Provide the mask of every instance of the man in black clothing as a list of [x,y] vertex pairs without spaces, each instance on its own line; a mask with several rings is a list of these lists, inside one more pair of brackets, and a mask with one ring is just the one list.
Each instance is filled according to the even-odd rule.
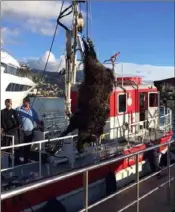
[[[1,111],[1,131],[2,131],[4,135],[3,139],[2,140],[2,146],[7,146],[12,145],[12,143],[11,138],[5,136],[6,135],[10,135],[14,136],[14,143],[17,144],[19,143],[19,131],[20,121],[17,113],[16,110],[12,109],[12,100],[10,99],[6,99],[5,102],[6,108],[2,110]],[[19,155],[19,149],[17,148],[15,148],[15,165],[16,165],[20,164]],[[10,150],[9,148],[8,152]]]

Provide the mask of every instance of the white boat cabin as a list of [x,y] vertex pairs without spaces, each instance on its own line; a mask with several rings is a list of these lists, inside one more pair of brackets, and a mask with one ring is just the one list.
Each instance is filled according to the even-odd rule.
[[[106,124],[105,131],[109,132],[109,128],[114,130],[110,130],[109,137],[111,139],[119,138],[125,135],[125,137],[131,133],[135,133],[139,132],[143,128],[157,128],[159,123],[159,93],[157,89],[154,85],[146,84],[142,83],[142,77],[121,77],[117,79],[117,85],[114,89],[110,96],[110,111],[109,118]],[[71,102],[72,112],[75,112],[76,108],[76,104],[78,95],[78,87],[73,87],[71,91],[71,97],[72,101]],[[134,124],[139,122],[139,126]],[[157,117],[157,119],[154,118]]]

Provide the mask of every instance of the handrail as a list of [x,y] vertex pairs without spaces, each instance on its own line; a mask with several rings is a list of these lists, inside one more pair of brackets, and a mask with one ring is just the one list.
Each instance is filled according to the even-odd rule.
[[[48,139],[36,141],[27,143],[17,144],[14,145],[1,147],[1,151],[4,150],[13,148],[22,147],[34,144],[40,144],[45,143],[49,141],[49,142],[63,140],[68,139],[72,139],[78,136],[79,135],[70,135],[66,136],[57,138],[53,138],[48,140]],[[171,109],[169,114],[168,112],[166,115],[162,116],[160,116],[158,115],[153,118],[149,119],[150,120],[155,120],[157,116],[158,117],[163,118],[170,115],[171,113]],[[144,123],[148,120],[144,120],[144,121],[135,122],[129,125],[133,126],[137,125],[141,123]],[[106,131],[116,130],[122,128],[122,126],[118,127],[114,127],[107,130]],[[169,125],[172,123],[167,124]],[[131,134],[136,134],[134,133],[133,133]],[[12,136],[10,137],[15,137],[13,136]],[[7,134],[6,136],[8,136]]]
[[45,143],[49,141],[49,142],[62,140],[67,139],[69,139],[77,137],[77,135],[72,135],[68,136],[62,137],[50,139],[48,141],[48,139],[36,141],[27,143],[17,144],[13,146],[9,146],[1,147],[1,151],[4,150],[9,149],[15,147],[15,148],[18,147],[22,147],[34,144],[40,144]]
[[138,155],[151,150],[164,146],[168,146],[169,148],[170,144],[171,144],[175,142],[175,140],[171,140],[170,142],[162,144],[155,145],[153,146],[137,152],[126,155],[120,156],[116,158],[110,159],[107,161],[101,162],[95,165],[91,165],[87,167],[80,169],[76,170],[66,173],[56,176],[50,177],[47,179],[40,180],[39,182],[29,184],[29,185],[18,188],[18,189],[7,192],[3,192],[1,195],[1,200],[6,200],[4,199],[10,198],[14,196],[19,195],[28,191],[29,191],[46,186],[47,185],[72,177],[87,172],[106,166],[119,161],[133,156],[137,156],[138,158]]
[[[12,156],[14,157],[14,153],[15,143],[15,139],[14,135],[10,135],[6,134],[3,136],[8,137],[12,139],[12,148],[11,146],[12,150]],[[14,167],[14,158],[12,160],[12,167]]]
[[[41,144],[49,142],[58,141],[56,142],[67,139],[72,139],[77,137],[77,135],[72,135],[68,136],[64,136],[64,137],[48,139],[37,141],[32,142],[28,143],[17,144],[13,145],[14,143],[14,136],[10,136],[13,137],[13,144],[10,146],[1,147],[1,151],[4,150],[2,151],[13,148],[12,155],[12,167],[17,168],[19,168],[19,165],[14,167],[14,148],[22,147],[34,144],[34,145],[38,144],[39,146],[39,175],[41,178],[42,169],[41,164],[42,166],[41,159]],[[110,134],[111,131],[114,130],[122,129],[122,126],[118,127],[114,127],[104,131],[109,131],[108,133],[104,133],[103,135],[103,139],[106,135]],[[137,136],[138,137],[137,133],[133,132],[130,132],[128,129],[127,137],[128,135],[128,139],[132,138],[132,136],[135,136],[135,141]],[[144,121],[136,122],[130,125],[134,126],[132,127],[138,127],[142,122],[142,124],[147,121],[146,120]],[[142,141],[144,137],[146,132],[145,132],[144,129],[140,130],[139,137],[141,137]],[[168,107],[169,111],[169,114],[167,109],[167,113],[165,116],[165,112],[164,111],[164,116],[161,116],[161,118],[166,118],[164,117],[169,116],[171,117],[171,111]],[[170,126],[168,130],[168,132],[171,128],[171,120],[170,123],[166,125],[164,125],[164,136],[167,128],[166,127]],[[6,169],[2,169],[1,172],[7,171],[13,169],[11,168],[4,168]],[[155,120],[159,115],[155,116],[150,120]],[[73,163],[72,161],[72,165],[73,167]],[[26,165],[30,165],[30,162],[29,164]],[[142,137],[140,136],[144,136]],[[129,143],[129,139],[128,141]],[[101,141],[100,142],[101,144]]]

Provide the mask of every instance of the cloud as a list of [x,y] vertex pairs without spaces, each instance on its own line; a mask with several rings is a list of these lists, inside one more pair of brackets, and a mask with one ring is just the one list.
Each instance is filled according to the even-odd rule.
[[[20,60],[22,61],[19,63],[22,63],[28,65],[30,68],[40,70],[44,70],[49,53],[49,51],[46,51],[43,56],[42,56],[39,58],[32,58]],[[58,72],[62,70],[65,66],[65,59],[64,55],[61,55],[60,58],[56,58],[53,53],[50,53],[50,54],[47,67],[46,70],[47,71],[54,72]]]
[[[2,16],[6,21],[13,22],[19,26],[24,28],[30,30],[35,33],[39,33],[45,35],[52,35],[56,23],[55,23],[60,11],[62,3],[61,1],[2,1],[2,6],[1,13],[2,11]],[[63,23],[69,26],[71,23],[72,19],[72,15],[71,15],[64,17],[62,20]],[[70,5],[70,3],[65,2],[67,3],[64,3],[63,9]]]
[[[157,66],[146,64],[145,64],[123,63],[121,64],[116,64],[115,68],[115,72],[117,76],[121,76],[122,74],[122,66],[123,68],[123,75],[128,76],[126,75],[133,76],[140,76],[142,77],[144,81],[151,81],[174,77],[174,67],[172,66]],[[50,55],[47,71],[56,72],[58,72],[64,68],[65,68],[65,59],[64,55],[57,59],[52,52]],[[46,63],[49,52],[48,51],[44,53],[44,55],[39,58],[27,59],[25,61],[30,67],[36,69],[43,70]],[[79,69],[82,70],[84,66],[80,65]],[[111,65],[106,64],[104,65],[111,68]]]
[[[142,80],[149,81],[162,80],[162,79],[174,77],[174,69],[175,67],[171,66],[158,66],[147,64],[140,64],[128,63],[124,63],[122,64],[117,64],[115,67],[115,73],[119,75],[120,77],[122,74],[122,68],[123,70],[123,75],[138,76],[140,76],[144,79]],[[104,65],[109,67],[111,66],[109,65]]]
[[3,42],[3,43],[8,44],[16,44],[18,43],[17,39],[20,33],[18,29],[17,28],[11,29],[7,27],[3,27],[1,30],[1,38]]

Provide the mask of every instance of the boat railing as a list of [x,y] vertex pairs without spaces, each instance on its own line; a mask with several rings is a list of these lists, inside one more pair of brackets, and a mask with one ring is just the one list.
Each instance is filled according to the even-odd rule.
[[[14,156],[15,148],[19,148],[27,146],[36,145],[38,144],[39,146],[38,150],[39,156],[39,161],[36,163],[39,163],[39,176],[41,179],[42,173],[42,144],[44,144],[50,142],[50,143],[55,142],[64,141],[64,143],[66,143],[65,141],[70,141],[70,142],[72,145],[73,148],[73,139],[78,136],[76,135],[64,136],[64,137],[49,139],[49,142],[48,139],[36,141],[27,143],[15,144],[14,143],[14,136],[4,135],[12,138],[12,145],[6,146],[1,147],[1,151],[6,152],[8,154],[9,154],[8,151],[10,149],[12,149],[12,167],[3,169],[1,169],[1,172],[4,172],[9,170],[14,171],[12,170],[25,165],[30,165],[30,163],[26,163],[28,164],[14,166]],[[69,152],[68,155],[72,153]]]
[[[120,135],[123,135],[125,139],[129,141],[133,139],[136,141],[139,140],[142,142],[143,142],[147,132],[146,129],[151,131],[152,130],[154,132],[149,132],[149,134],[150,136],[154,134],[154,139],[157,139],[159,135],[159,131],[162,131],[164,135],[171,130],[172,130],[172,113],[171,109],[163,107],[162,106],[161,110],[163,114],[161,116],[160,113],[155,114],[151,119],[150,117],[148,122],[148,120],[140,121],[128,124],[128,126],[124,125],[123,126],[115,127],[108,129],[104,129],[103,140],[106,136],[108,138],[112,131],[115,133],[115,137],[118,138],[123,136]],[[152,126],[150,128],[150,123],[151,123],[153,122]]]
[[[105,138],[109,137],[109,135],[114,132],[117,138],[123,135],[128,139],[133,137],[135,139],[140,138],[143,140],[145,136],[146,131],[145,130],[145,126],[148,126],[149,129],[148,119],[143,121],[136,122],[128,124],[128,128],[127,130],[125,125],[122,126],[111,128],[110,129],[106,128],[102,137]],[[161,107],[161,110],[163,114],[161,116],[159,113],[155,115],[154,116],[153,118],[149,118],[149,122],[151,123],[153,122],[152,128],[156,129],[159,128],[159,129],[164,131],[164,134],[172,128],[172,113],[171,109],[163,107]],[[56,131],[60,132],[62,129],[66,127],[66,120],[64,116],[60,115],[55,115],[49,116],[50,115],[42,117],[45,124],[45,130],[47,133],[49,132],[52,138]],[[157,135],[157,131],[155,131],[155,138]],[[105,123],[109,123],[110,121],[109,120]],[[137,131],[138,132],[140,133],[138,135]]]
[[61,115],[51,114],[53,115],[42,115],[42,119],[45,125],[45,131],[59,130],[66,126],[66,120],[65,116]]
[[[83,210],[82,208],[81,212],[86,212],[95,207],[105,202],[119,194],[135,186],[136,186],[136,199],[123,207],[119,211],[123,211],[136,204],[136,211],[139,212],[140,210],[140,206],[139,208],[140,201],[159,189],[164,186],[167,185],[167,199],[170,204],[171,202],[171,188],[172,182],[175,178],[171,173],[171,169],[174,165],[175,164],[170,164],[170,147],[174,142],[175,144],[175,140],[172,140],[166,143],[156,145],[127,155],[124,155],[107,160],[94,165],[90,165],[90,166],[79,169],[74,170],[67,173],[62,174],[45,179],[42,179],[34,183],[31,183],[27,185],[21,187],[14,190],[8,191],[1,193],[1,199],[2,201],[9,198],[25,193],[32,190],[38,189],[42,187],[47,186],[54,183],[82,174],[83,179],[84,195]],[[96,202],[89,205],[88,189],[89,185],[88,175],[92,170],[96,170],[104,166],[107,166],[125,159],[129,158],[131,157],[135,157],[136,161],[136,178],[134,183],[129,185],[122,189]],[[139,156],[148,151],[159,148],[165,146],[167,146],[167,167],[162,170],[161,170],[141,179],[140,180],[139,171]],[[149,191],[143,195],[141,197],[140,190],[140,184],[145,181],[165,170],[168,170],[168,179],[164,182]],[[41,142],[37,143],[41,144]],[[69,137],[72,138],[72,136]]]
[[[39,157],[39,161],[38,161],[34,163],[39,163],[39,177],[43,176],[42,175],[42,161],[43,145],[48,144],[46,143],[53,144],[59,144],[60,147],[62,147],[62,153],[64,150],[64,154],[62,154],[62,157],[67,157],[69,162],[70,162],[72,169],[74,166],[75,158],[76,157],[71,155],[75,154],[74,147],[76,143],[76,139],[78,135],[73,135],[61,137],[57,138],[59,137],[50,138],[50,136],[46,139],[36,141],[28,143],[14,144],[14,136],[6,135],[4,135],[12,138],[12,142],[11,145],[7,146],[1,146],[1,151],[9,153],[8,149],[12,149],[11,153],[12,159],[12,167],[8,168],[5,168],[1,169],[1,172],[12,170],[19,167],[20,166],[25,166],[23,165],[14,166],[14,156],[15,148],[20,148],[26,146],[34,145],[37,146]],[[172,125],[171,116],[171,110],[167,110],[167,111],[168,112],[161,116],[160,115],[160,119],[164,118],[164,122],[161,129],[162,130],[164,134],[170,131],[172,128],[171,123]],[[143,143],[144,135],[145,137],[145,132],[143,128],[140,131],[139,135],[135,133],[130,133],[130,131],[126,137],[126,140],[128,137],[128,146],[129,144],[130,138],[133,138],[133,140],[137,141],[137,139],[142,139],[137,143]],[[93,149],[98,153],[98,147],[101,147],[106,148],[106,147],[107,146],[103,145],[103,139],[105,139],[105,137],[110,131],[118,129],[121,130],[121,128],[116,127],[118,128],[110,128],[106,134],[105,133],[102,140],[97,144],[97,148]],[[143,122],[137,122],[132,124],[133,127],[140,127],[140,125],[146,123],[146,121],[141,121]],[[158,118],[157,117],[156,115],[152,120],[153,121]],[[106,152],[106,156],[112,156],[107,154]],[[116,147],[116,151],[118,151],[117,146]],[[27,163],[26,166],[31,164]],[[50,131],[46,131],[45,134]],[[51,131],[53,135],[53,133],[55,131]],[[156,137],[156,131],[155,133],[155,139]],[[169,121],[166,120],[168,119]]]

